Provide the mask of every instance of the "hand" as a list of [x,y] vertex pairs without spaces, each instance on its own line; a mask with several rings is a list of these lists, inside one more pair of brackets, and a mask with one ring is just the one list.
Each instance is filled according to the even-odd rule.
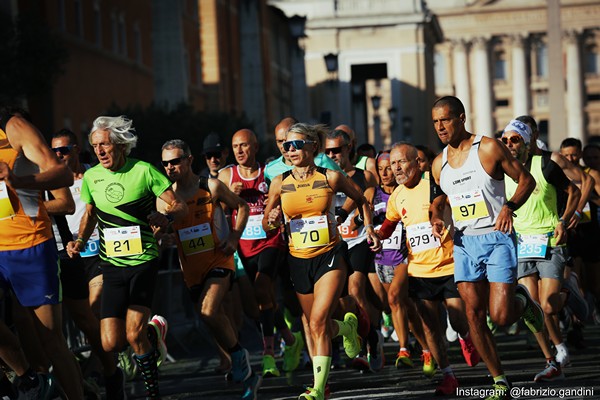
[[431,221],[432,229],[432,234],[437,238],[441,240],[442,240],[443,232],[444,234],[445,225],[444,221],[440,219],[435,219]]
[[85,250],[85,246],[82,241],[69,241],[67,244],[66,249],[67,253],[70,258],[73,258],[79,255],[81,251]]
[[15,180],[19,179],[14,175],[8,164],[4,162],[0,162],[0,180],[3,180],[6,184],[7,186],[15,188]]
[[375,232],[372,226],[367,227],[367,241],[370,245],[370,247],[371,251],[375,252],[379,252],[380,251],[382,247],[381,242],[378,235]]
[[230,190],[234,193],[239,196],[243,188],[243,183],[239,182],[236,182],[230,185]]
[[581,217],[576,214],[578,213],[573,213],[573,215],[571,217],[568,225],[567,228],[569,230],[576,228],[581,219]]
[[556,245],[560,245],[566,243],[567,239],[567,230],[564,225],[562,221],[560,222],[559,222],[554,231],[554,236],[556,239]]
[[281,219],[282,214],[281,207],[279,204],[278,206],[272,209],[269,213],[267,217],[267,224],[270,226],[279,226]]
[[230,237],[225,241],[221,243],[220,244],[218,248],[225,254],[228,255],[232,255],[236,250],[237,252],[238,244],[239,242],[237,238],[235,238],[230,235]]
[[170,221],[169,220],[166,215],[157,212],[153,212],[147,216],[148,222],[154,234],[155,233],[163,229],[166,229]]
[[495,229],[504,233],[511,233],[513,229],[513,211],[505,205],[501,210],[499,214],[495,225]]

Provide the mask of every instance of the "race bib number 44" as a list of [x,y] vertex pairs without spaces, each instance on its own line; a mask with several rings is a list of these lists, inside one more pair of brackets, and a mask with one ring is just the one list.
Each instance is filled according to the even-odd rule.
[[140,226],[129,226],[131,227],[109,228],[104,230],[106,253],[108,257],[122,257],[142,254],[142,244]]
[[187,256],[207,251],[214,249],[214,241],[209,223],[206,223],[198,225],[178,230],[179,238],[181,242],[183,253]]
[[429,221],[417,224],[406,226],[407,238],[412,254],[416,254],[428,250],[437,248],[441,246],[439,239],[432,234],[432,227]]
[[329,230],[327,216],[315,216],[313,217],[303,218],[290,221],[290,229],[292,241],[296,249],[302,249],[314,247],[321,247],[329,244]]
[[0,181],[0,220],[12,217],[16,214],[15,213],[9,198],[7,185],[4,181]]
[[466,221],[473,220],[489,216],[489,214],[486,203],[481,190],[477,189],[472,191],[451,195],[449,197],[453,216],[455,221]]

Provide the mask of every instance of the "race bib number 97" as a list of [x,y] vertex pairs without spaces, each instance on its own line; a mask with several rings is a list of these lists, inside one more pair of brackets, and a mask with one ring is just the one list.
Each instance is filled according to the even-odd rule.
[[302,249],[314,247],[321,247],[330,243],[327,216],[317,216],[313,217],[290,220],[290,229],[292,241],[296,249]]
[[456,194],[449,196],[453,217],[456,222],[473,220],[489,216],[489,213],[481,190],[477,189],[472,191]]

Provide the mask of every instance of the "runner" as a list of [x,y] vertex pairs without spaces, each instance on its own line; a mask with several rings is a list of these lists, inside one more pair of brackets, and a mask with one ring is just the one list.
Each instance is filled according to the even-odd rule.
[[[162,163],[169,178],[173,183],[173,190],[188,206],[189,211],[185,219],[173,223],[183,277],[194,304],[197,308],[203,321],[207,324],[219,346],[228,351],[232,361],[232,373],[234,382],[242,382],[244,387],[242,399],[255,399],[262,377],[254,373],[250,365],[248,351],[240,346],[234,328],[223,307],[223,299],[232,286],[234,268],[233,256],[248,220],[249,210],[248,204],[241,198],[233,193],[217,179],[208,179],[194,174],[191,168],[193,160],[189,147],[185,142],[175,139],[166,142],[162,147]],[[229,230],[221,202],[237,213],[233,230]],[[169,204],[158,198],[157,207],[159,212],[166,212]]]
[[[101,301],[101,332],[103,348],[108,351],[123,351],[128,341],[135,353],[134,357],[143,376],[147,397],[159,398],[158,373],[158,362],[166,357],[166,347],[165,343],[167,324],[162,316],[154,316],[148,324],[158,269],[158,246],[153,232],[166,226],[172,217],[184,218],[187,213],[187,206],[176,197],[167,178],[149,163],[127,157],[138,140],[133,132],[132,121],[123,116],[115,117],[99,116],[94,122],[88,138],[100,163],[85,172],[81,189],[81,198],[87,205],[81,220],[78,240],[67,243],[67,251],[71,257],[82,254],[97,222],[100,234],[100,253],[103,276],[103,293]],[[159,197],[169,204],[168,213],[164,215],[154,211],[154,197]]]
[[[533,178],[498,140],[469,133],[464,126],[466,117],[464,107],[458,97],[446,96],[437,100],[432,107],[432,118],[438,137],[446,146],[441,154],[436,157],[432,166],[432,175],[449,199],[455,227],[454,242],[455,278],[461,297],[465,303],[471,338],[494,379],[494,394],[489,399],[508,398],[510,385],[503,371],[492,334],[486,323],[487,310],[497,325],[510,325],[523,315],[529,326],[539,332],[543,327],[543,314],[539,304],[532,300],[526,288],[520,285],[515,288],[517,267],[517,254],[513,229],[512,215],[528,198],[535,186]],[[434,233],[441,240],[445,224],[439,210],[434,208],[431,220]],[[504,184],[504,174],[519,183],[513,198],[506,199]]]
[[[522,206],[513,221],[518,241],[518,282],[526,286],[534,299],[540,303],[544,311],[544,320],[549,336],[557,349],[563,347],[567,351],[559,329],[557,314],[563,306],[565,298],[560,295],[566,261],[566,252],[567,230],[565,221],[569,221],[576,208],[581,194],[575,185],[571,183],[558,165],[551,160],[551,155],[533,155],[529,144],[533,140],[529,126],[519,120],[512,120],[504,130],[502,140],[513,156],[529,170],[536,182],[536,189]],[[546,359],[546,368],[534,377],[534,381],[550,381],[564,378],[560,363],[557,363],[551,350],[545,331],[534,333]],[[557,194],[562,191],[566,192],[567,196],[564,213],[559,217]],[[507,197],[512,197],[516,189],[516,184],[510,179],[505,179]]]
[[264,231],[277,230],[281,221],[281,213],[285,216],[286,230],[290,238],[288,261],[294,286],[304,313],[309,322],[312,346],[314,381],[313,386],[300,395],[299,399],[323,399],[331,362],[331,338],[343,335],[346,354],[352,359],[359,353],[361,346],[357,331],[358,321],[354,313],[346,313],[343,321],[332,320],[331,316],[342,291],[348,270],[347,244],[339,238],[334,218],[333,197],[336,192],[344,192],[356,202],[363,217],[372,251],[380,250],[380,243],[373,230],[371,211],[362,194],[355,189],[341,173],[318,167],[313,162],[324,140],[325,128],[319,125],[314,126],[298,123],[289,128],[283,147],[287,151],[294,166],[292,170],[274,178],[271,184],[263,225]]

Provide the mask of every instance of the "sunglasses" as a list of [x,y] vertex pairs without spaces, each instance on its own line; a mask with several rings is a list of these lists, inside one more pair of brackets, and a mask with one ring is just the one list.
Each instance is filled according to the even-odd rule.
[[325,154],[327,155],[331,153],[335,154],[339,154],[342,152],[343,148],[343,146],[338,146],[340,147],[329,148],[325,150]]
[[208,159],[215,158],[220,159],[222,155],[221,152],[210,152],[205,154],[205,158]]
[[290,151],[291,146],[292,147],[297,150],[301,150],[305,145],[306,144],[311,144],[315,143],[314,141],[300,140],[291,140],[283,143],[283,148],[285,152]]
[[69,145],[67,146],[63,146],[52,148],[52,149],[55,153],[59,153],[63,155],[68,155],[73,147],[73,145]]
[[161,163],[164,166],[162,167],[166,167],[170,164],[174,166],[178,165],[183,161],[181,160],[188,158],[186,157],[179,157],[169,160],[162,160]]
[[521,139],[521,137],[519,136],[513,136],[509,137],[502,137],[501,140],[504,144],[508,144],[509,141],[514,144],[516,144],[520,143]]

